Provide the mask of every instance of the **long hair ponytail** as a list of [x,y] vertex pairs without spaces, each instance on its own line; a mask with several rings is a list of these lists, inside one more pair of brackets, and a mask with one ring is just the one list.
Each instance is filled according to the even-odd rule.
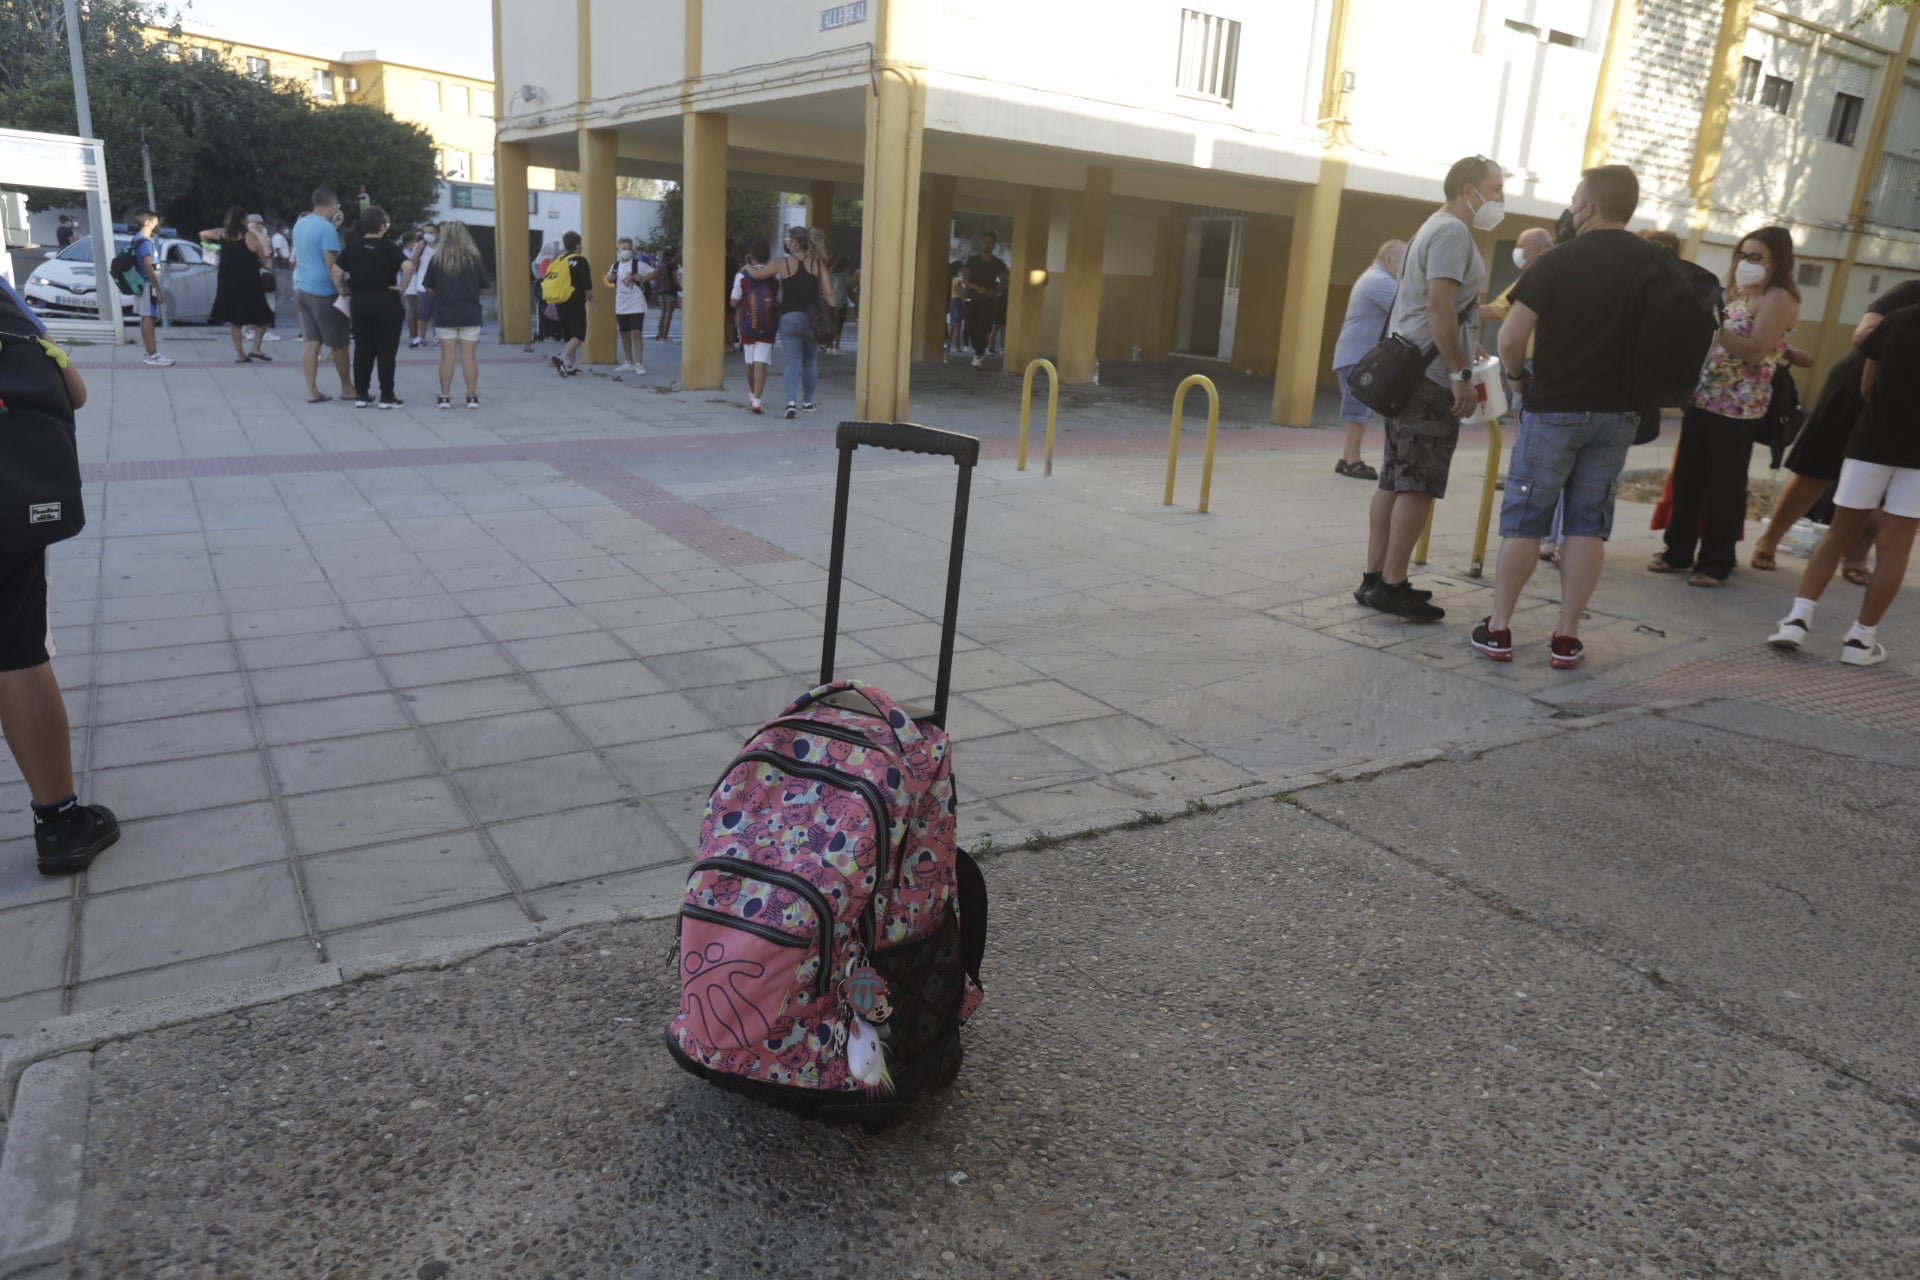
[[433,259],[441,264],[442,271],[456,275],[463,274],[480,261],[480,255],[465,224],[457,220],[450,220],[439,225],[439,239]]

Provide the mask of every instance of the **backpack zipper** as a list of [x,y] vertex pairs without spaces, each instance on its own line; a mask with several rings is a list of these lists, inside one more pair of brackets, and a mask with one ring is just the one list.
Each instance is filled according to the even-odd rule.
[[892,823],[890,805],[881,790],[871,782],[822,766],[815,766],[771,751],[757,750],[744,753],[734,759],[712,789],[716,790],[739,764],[749,762],[768,763],[794,775],[828,783],[844,790],[854,791],[867,800],[873,815],[880,820],[882,835],[877,845],[876,888],[887,885],[888,862],[892,852]]
[[[819,921],[820,953],[820,968],[814,983],[817,994],[824,995],[830,977],[836,917],[822,891],[797,875],[741,859],[714,857],[698,861],[691,870],[695,873],[705,870],[717,870],[738,878],[751,878],[790,889],[806,899],[815,910]],[[791,937],[782,933],[790,943]],[[750,923],[742,921],[743,927]]]

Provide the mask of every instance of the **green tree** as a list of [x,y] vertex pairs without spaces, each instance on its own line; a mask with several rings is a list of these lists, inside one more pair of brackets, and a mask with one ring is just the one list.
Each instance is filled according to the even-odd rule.
[[[730,188],[727,193],[726,236],[738,246],[761,245],[777,252],[777,245],[772,245],[780,194],[762,189]],[[681,245],[684,227],[683,191],[678,184],[669,184],[660,196],[659,230],[643,247],[652,253]]]

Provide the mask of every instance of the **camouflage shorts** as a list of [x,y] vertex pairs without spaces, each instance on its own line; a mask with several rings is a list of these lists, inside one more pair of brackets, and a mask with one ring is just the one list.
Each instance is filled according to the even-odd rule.
[[1384,457],[1378,487],[1385,491],[1426,493],[1437,499],[1445,497],[1451,462],[1459,437],[1459,422],[1453,415],[1452,390],[1424,379],[1402,415],[1386,420]]

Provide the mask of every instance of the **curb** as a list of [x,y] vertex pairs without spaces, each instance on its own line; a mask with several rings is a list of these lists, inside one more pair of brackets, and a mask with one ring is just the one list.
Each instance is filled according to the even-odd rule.
[[91,1053],[75,1052],[37,1063],[22,1078],[18,1092],[20,1110],[12,1119],[0,1168],[0,1277],[10,1277],[63,1260],[77,1228],[91,1087]]

